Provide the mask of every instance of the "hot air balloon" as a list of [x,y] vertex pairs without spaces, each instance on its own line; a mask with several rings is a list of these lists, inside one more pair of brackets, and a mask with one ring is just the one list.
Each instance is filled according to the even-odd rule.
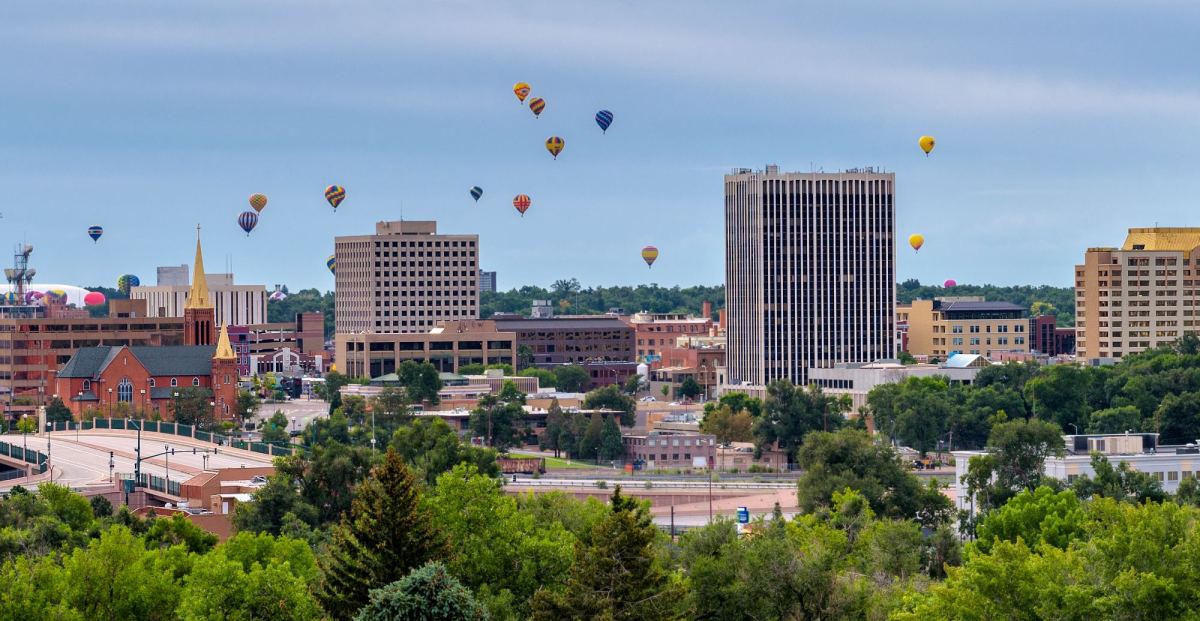
[[267,206],[268,199],[266,195],[259,193],[254,193],[249,198],[249,202],[251,206],[258,214]]
[[556,160],[558,154],[562,151],[565,145],[565,141],[561,138],[556,136],[552,136],[546,140],[545,144],[546,148]]
[[943,284],[945,288],[951,288],[956,286],[957,284],[955,280],[953,279],[947,279]]
[[67,295],[65,291],[61,289],[55,289],[46,292],[46,297],[55,302],[66,302]]
[[240,214],[238,218],[238,224],[246,233],[249,237],[250,232],[255,228],[258,222],[259,218],[256,212],[248,210]]
[[544,98],[536,97],[530,100],[529,107],[535,116],[539,118],[546,105]]
[[478,186],[474,186],[469,190],[470,194],[477,203],[481,197],[483,193],[483,189]]
[[924,243],[924,239],[923,235],[919,234],[911,234],[908,239],[909,243],[915,251],[919,251]]
[[289,296],[281,290],[275,290],[268,298],[269,301],[280,301],[284,300]]
[[529,84],[524,82],[518,82],[513,87],[513,91],[520,103],[523,103],[530,92],[531,88]]
[[34,290],[26,292],[25,297],[25,303],[31,303],[42,298],[44,294],[42,292]]
[[99,292],[88,292],[83,299],[85,305],[92,306],[101,305],[105,303],[106,299],[103,293]]
[[595,120],[598,126],[602,129],[602,133],[606,133],[606,131],[611,124],[614,118],[613,113],[607,110],[600,110],[595,116]]
[[513,206],[519,211],[522,216],[531,205],[531,199],[528,195],[520,194],[513,198]]
[[641,250],[641,256],[648,266],[648,268],[651,267],[659,255],[658,249],[654,246],[648,245]]
[[331,273],[336,275],[336,260],[334,255],[330,255],[327,259],[326,263],[327,267]]
[[919,145],[928,158],[929,153],[935,148],[935,138],[931,136],[925,135],[919,138]]
[[9,291],[2,296],[2,300],[4,304],[13,305],[18,304],[19,299],[18,295],[14,292]]
[[88,228],[87,233],[96,243],[103,233],[103,227],[96,225]]
[[140,285],[140,280],[136,275],[126,274],[119,277],[117,283],[117,287],[119,291],[128,296],[132,287],[136,287]]
[[337,185],[329,185],[325,191],[325,196],[327,200],[331,205],[335,211],[342,201],[344,200],[346,192],[345,188]]

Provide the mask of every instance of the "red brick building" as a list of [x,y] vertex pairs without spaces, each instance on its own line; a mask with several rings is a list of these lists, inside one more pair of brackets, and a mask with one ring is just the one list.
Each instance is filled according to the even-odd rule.
[[185,344],[170,346],[105,346],[80,348],[54,378],[55,394],[60,395],[77,418],[87,415],[110,416],[114,409],[170,420],[174,418],[173,403],[181,388],[204,388],[211,391],[215,418],[222,420],[232,418],[236,410],[238,374],[237,357],[231,346],[226,326],[221,327],[218,338],[215,334],[215,312],[209,300],[199,239],[196,246],[195,275],[185,311],[184,324]]

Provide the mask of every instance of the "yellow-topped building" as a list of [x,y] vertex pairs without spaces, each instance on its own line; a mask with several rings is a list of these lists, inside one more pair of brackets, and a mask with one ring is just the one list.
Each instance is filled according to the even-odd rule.
[[1194,227],[1130,228],[1121,248],[1103,247],[1087,248],[1083,263],[1075,266],[1077,356],[1092,361],[1118,358],[1175,341],[1185,334],[1196,334],[1200,297],[1200,228]]

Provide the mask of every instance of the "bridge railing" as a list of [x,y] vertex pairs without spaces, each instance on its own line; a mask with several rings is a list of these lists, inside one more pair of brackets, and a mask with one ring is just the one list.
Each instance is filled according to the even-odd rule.
[[25,448],[21,445],[10,444],[6,442],[0,442],[0,454],[35,466],[35,471],[40,474],[46,472],[47,468],[48,456],[42,452]]
[[223,434],[201,430],[192,425],[163,421],[154,421],[146,420],[130,421],[120,418],[95,418],[81,422],[71,421],[62,421],[47,424],[53,432],[100,429],[123,430],[135,430],[140,423],[144,432],[154,432],[191,438],[224,446],[248,450],[272,456],[289,456],[304,447],[292,444],[281,444],[245,441]]

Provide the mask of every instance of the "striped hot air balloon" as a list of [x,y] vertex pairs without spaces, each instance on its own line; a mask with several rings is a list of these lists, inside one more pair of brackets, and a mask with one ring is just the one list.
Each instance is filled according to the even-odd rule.
[[478,186],[474,186],[469,190],[470,194],[477,203],[479,201],[483,193],[483,189]]
[[602,129],[602,133],[606,133],[614,118],[613,113],[607,110],[599,110],[595,116],[595,120],[598,126]]
[[546,106],[546,101],[542,98],[536,97],[530,100],[529,107],[535,116],[536,117],[540,117],[540,115]]
[[656,260],[659,255],[659,251],[655,246],[647,245],[641,251],[641,256],[648,266],[649,269]]
[[513,206],[519,211],[522,216],[531,205],[531,199],[528,195],[520,194],[513,198]]
[[248,210],[240,214],[238,218],[238,224],[246,233],[248,237],[250,233],[256,226],[260,217],[256,212]]
[[94,242],[98,242],[98,240],[103,234],[103,227],[97,225],[89,227],[87,231],[89,236],[93,239]]
[[546,140],[545,144],[546,148],[552,155],[555,160],[558,154],[562,151],[565,145],[565,141],[561,138],[557,136],[552,136]]
[[345,188],[337,185],[329,185],[325,191],[325,197],[335,211],[340,204],[344,200],[346,193]]
[[268,199],[266,195],[259,193],[254,193],[249,198],[249,203],[256,213],[260,213],[265,207],[267,205]]
[[332,274],[336,275],[336,260],[335,255],[331,255],[327,258],[326,263],[327,267]]

